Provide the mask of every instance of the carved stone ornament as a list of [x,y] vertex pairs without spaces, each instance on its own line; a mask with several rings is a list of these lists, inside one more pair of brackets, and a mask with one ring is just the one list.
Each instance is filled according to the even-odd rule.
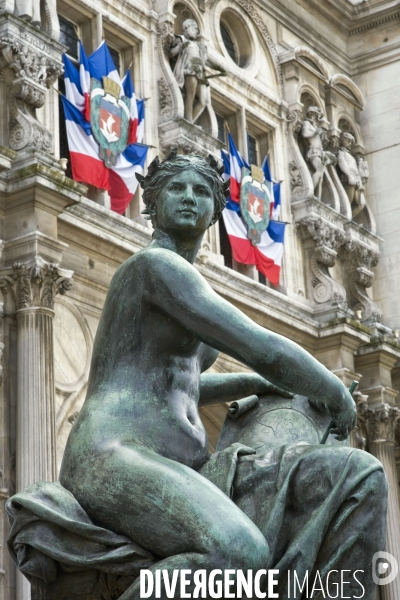
[[347,271],[348,279],[348,285],[352,300],[352,307],[354,311],[361,310],[362,314],[361,321],[372,323],[381,321],[382,313],[380,309],[367,293],[366,289],[372,286],[374,275],[372,268],[378,264],[380,254],[378,252],[351,239],[342,246],[340,253],[340,257]]
[[329,268],[334,266],[336,261],[338,248],[345,242],[345,233],[319,217],[315,216],[311,216],[303,219],[298,223],[302,236],[304,242],[311,240],[314,242],[315,246],[310,255],[310,265],[312,272],[312,282],[314,299],[316,303],[321,304],[330,302],[339,303],[345,302],[346,298],[346,292],[342,285],[332,279],[329,273]]
[[302,110],[298,109],[290,110],[287,116],[287,127],[288,143],[290,154],[290,164],[291,182],[292,200],[296,202],[313,196],[313,184],[311,176],[303,157],[300,151],[298,143],[298,137],[302,127],[303,115]]
[[168,85],[165,79],[163,77],[158,80],[159,99],[160,113],[163,119],[168,120],[172,117],[173,111],[173,106],[171,93]]
[[382,443],[387,442],[393,444],[395,444],[396,430],[400,421],[400,409],[385,403],[365,410],[365,417],[368,434],[368,443]]
[[9,125],[10,129],[9,146],[15,150],[20,150],[28,146],[48,152],[52,150],[52,134],[36,119],[36,109],[42,107],[45,101],[45,95],[47,90],[63,72],[62,64],[39,50],[27,44],[22,43],[11,37],[2,37],[0,41],[1,54],[7,65],[3,72],[3,78],[8,85],[9,101]]
[[11,293],[15,303],[15,311],[31,307],[41,307],[50,309],[54,309],[54,301],[57,293],[64,294],[72,287],[72,272],[61,268],[55,263],[49,263],[37,258],[33,264],[19,263],[14,263],[11,270],[0,275],[0,289],[5,293]]
[[362,450],[366,450],[367,446],[367,442],[368,434],[367,429],[368,407],[368,396],[364,395],[360,392],[354,392],[353,397],[355,401],[357,410],[357,424],[355,428],[351,434],[352,442],[352,446]]
[[168,55],[174,36],[174,25],[172,21],[168,20],[157,24],[157,31],[158,37],[157,44],[158,60],[161,72],[161,77],[158,82],[160,107],[159,122],[161,124],[184,116],[184,109],[182,95],[172,72],[169,62]]

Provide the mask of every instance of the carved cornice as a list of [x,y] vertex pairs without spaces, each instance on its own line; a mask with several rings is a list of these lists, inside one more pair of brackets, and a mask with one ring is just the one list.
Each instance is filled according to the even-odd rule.
[[372,29],[386,23],[400,18],[400,10],[395,12],[375,19],[371,21],[368,21],[353,28],[349,30],[349,35],[354,35],[358,33]]
[[37,257],[32,263],[14,263],[13,267],[0,274],[0,288],[5,294],[10,293],[15,303],[15,311],[32,307],[40,307],[50,309],[54,309],[54,301],[57,293],[64,294],[72,287],[72,272],[61,268],[55,263],[48,263]]

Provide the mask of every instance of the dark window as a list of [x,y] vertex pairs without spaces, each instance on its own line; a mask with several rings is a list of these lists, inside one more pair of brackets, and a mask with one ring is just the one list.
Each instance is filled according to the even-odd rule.
[[[60,94],[58,97],[59,101],[59,136],[60,154],[60,158],[67,158],[68,160],[67,169],[65,173],[67,177],[72,178],[72,174],[70,162],[70,155],[68,145],[64,112]],[[61,93],[65,95],[65,89],[64,76],[61,76],[58,81],[59,85],[58,88]]]
[[59,14],[60,32],[60,37],[59,39],[60,43],[67,47],[67,54],[76,59],[78,59],[78,37],[76,31],[75,25],[60,15]]
[[226,143],[226,132],[225,121],[224,117],[216,113],[216,117],[218,126],[218,138],[221,142]]
[[257,144],[256,138],[255,138],[249,134],[247,134],[248,154],[248,159],[250,164],[258,165],[258,161]]
[[121,74],[121,60],[120,53],[116,50],[108,46],[109,48],[110,54],[114,63],[115,66],[119,74]]
[[224,258],[225,266],[230,267],[228,268],[233,268],[232,252],[229,240],[222,216],[219,220],[220,247],[220,251]]
[[238,65],[238,61],[235,48],[234,43],[230,34],[226,27],[221,23],[220,24],[220,29],[222,38],[227,51],[232,60]]
[[260,272],[258,272],[258,277],[259,283],[260,283],[264,285],[266,285],[266,278],[264,274]]

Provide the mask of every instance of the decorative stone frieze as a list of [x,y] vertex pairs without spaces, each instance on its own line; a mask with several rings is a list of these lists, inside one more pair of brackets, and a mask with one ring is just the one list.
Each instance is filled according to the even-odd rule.
[[382,314],[380,309],[367,293],[367,289],[372,286],[374,275],[372,268],[376,266],[379,260],[380,253],[373,247],[369,247],[353,239],[349,239],[342,247],[340,251],[340,257],[344,265],[347,272],[348,286],[351,304],[354,311],[362,310],[361,321],[367,323],[381,322]]
[[307,243],[311,240],[315,246],[310,254],[310,265],[312,273],[312,279],[313,295],[314,299],[317,304],[324,304],[329,302],[342,303],[346,302],[346,293],[344,287],[332,278],[328,269],[334,266],[337,258],[338,249],[345,239],[345,232],[318,216],[313,215],[304,218],[297,223],[302,236],[303,242]]
[[57,293],[64,294],[72,287],[72,272],[60,268],[58,264],[52,263],[48,263],[39,258],[32,263],[15,263],[9,271],[0,274],[0,289],[5,293],[11,293],[14,299],[16,311],[31,307],[41,307],[53,310],[55,297]]

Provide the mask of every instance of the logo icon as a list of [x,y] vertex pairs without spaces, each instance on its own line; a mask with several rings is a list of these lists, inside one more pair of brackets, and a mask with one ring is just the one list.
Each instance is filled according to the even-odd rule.
[[381,551],[374,554],[373,558],[372,567],[372,575],[374,583],[378,585],[385,585],[392,582],[397,576],[399,568],[397,561],[394,556],[389,553]]
[[251,173],[247,167],[242,168],[241,194],[240,199],[240,207],[243,218],[248,226],[248,238],[254,246],[261,242],[261,235],[268,225],[271,199],[271,192],[265,184],[263,170],[251,164]]
[[100,147],[99,156],[104,162],[105,166],[109,168],[116,165],[118,155],[125,150],[128,142],[129,124],[130,115],[129,108],[129,99],[125,96],[120,97],[121,86],[111,79],[107,77],[103,77],[101,82],[93,78],[91,79],[91,124],[94,138],[98,143]]

